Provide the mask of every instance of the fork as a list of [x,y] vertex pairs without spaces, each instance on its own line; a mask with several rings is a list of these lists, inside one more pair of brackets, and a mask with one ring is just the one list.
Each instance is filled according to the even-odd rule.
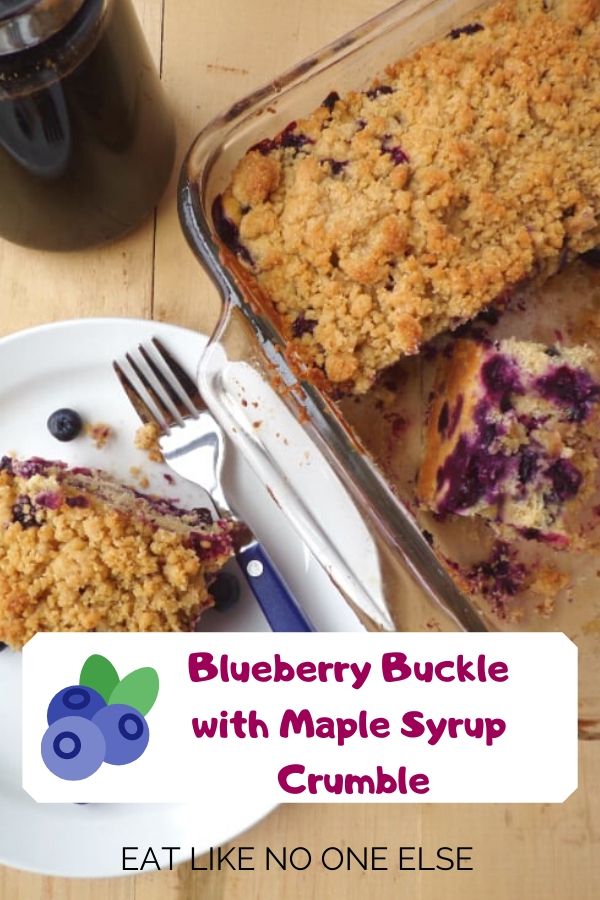
[[[199,484],[207,491],[218,517],[235,518],[222,487],[221,478],[225,449],[224,435],[205,403],[193,379],[157,338],[153,338],[152,343],[159,357],[160,364],[148,348],[140,344],[137,349],[141,358],[138,362],[130,353],[125,354],[127,361],[155,407],[156,413],[116,360],[112,365],[127,396],[143,424],[153,424],[159,431],[159,444],[166,463],[177,473]],[[264,548],[252,537],[244,546],[236,550],[236,560],[272,631],[314,632],[314,628],[274,566]]]

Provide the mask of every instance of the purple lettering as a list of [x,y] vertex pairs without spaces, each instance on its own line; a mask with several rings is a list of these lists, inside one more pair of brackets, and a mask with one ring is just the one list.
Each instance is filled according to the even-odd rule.
[[286,792],[292,794],[298,794],[304,792],[307,788],[303,785],[297,786],[295,787],[289,783],[288,779],[294,775],[302,775],[305,771],[305,767],[298,764],[291,764],[282,768],[278,774],[278,782],[280,787]]
[[411,676],[411,670],[410,666],[406,665],[406,655],[402,653],[398,654],[394,653],[385,653],[382,658],[382,669],[383,677],[386,682],[403,680]]
[[189,674],[191,681],[196,682],[204,681],[213,679],[218,675],[218,671],[216,667],[212,662],[213,658],[212,654],[208,653],[198,653],[189,655],[188,666]]

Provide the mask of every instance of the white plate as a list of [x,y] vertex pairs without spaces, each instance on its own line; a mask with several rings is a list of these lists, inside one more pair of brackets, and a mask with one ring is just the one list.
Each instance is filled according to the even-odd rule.
[[[0,340],[0,453],[65,459],[68,463],[101,467],[131,483],[130,466],[140,466],[151,481],[150,489],[194,505],[194,486],[179,482],[170,488],[163,476],[166,471],[134,448],[134,432],[140,424],[115,378],[110,362],[157,335],[188,369],[195,371],[207,337],[183,329],[149,321],[125,319],[91,319],[62,322],[21,332]],[[239,796],[233,805],[225,795],[217,808],[175,805],[37,805],[21,788],[20,755],[20,655],[5,649],[0,656],[0,862],[23,869],[54,875],[89,877],[122,875],[122,846],[180,846],[173,861],[188,859],[193,846],[197,853],[231,840],[269,812],[272,804],[245,803]],[[361,627],[327,576],[311,558],[264,487],[233,451],[226,470],[230,496],[237,511],[254,529],[275,560],[283,576],[319,630],[352,631]],[[69,443],[58,443],[45,428],[48,415],[59,407],[74,407],[90,422],[108,423],[116,436],[100,451],[86,436]],[[259,631],[267,627],[259,608],[246,589],[237,605],[226,613],[209,612],[203,617],[202,630]]]

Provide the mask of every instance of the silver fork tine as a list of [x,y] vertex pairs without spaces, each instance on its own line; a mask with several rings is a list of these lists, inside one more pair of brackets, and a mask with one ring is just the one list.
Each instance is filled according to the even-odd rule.
[[167,430],[176,424],[183,424],[178,411],[178,416],[175,416],[151,383],[146,375],[130,354],[126,352],[126,358],[129,364],[155,404],[166,426]]
[[201,412],[206,410],[206,405],[199,391],[197,386],[182,366],[172,356],[159,339],[153,337],[152,342],[175,378],[178,385],[185,394],[188,400],[197,411]]
[[166,431],[165,425],[157,419],[155,415],[132,384],[127,376],[117,362],[113,361],[113,368],[127,396],[139,417],[144,424],[153,424],[157,425],[163,435]]
[[182,419],[189,418],[190,415],[198,416],[193,407],[183,402],[182,396],[178,393],[157,365],[143,345],[139,344],[137,348],[148,366],[153,373],[161,387],[166,393],[177,410]]

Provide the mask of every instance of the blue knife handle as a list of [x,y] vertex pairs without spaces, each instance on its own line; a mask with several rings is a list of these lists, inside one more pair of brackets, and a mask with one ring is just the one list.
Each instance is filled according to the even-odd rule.
[[277,571],[261,545],[254,541],[235,555],[244,576],[273,632],[314,632],[315,630]]

